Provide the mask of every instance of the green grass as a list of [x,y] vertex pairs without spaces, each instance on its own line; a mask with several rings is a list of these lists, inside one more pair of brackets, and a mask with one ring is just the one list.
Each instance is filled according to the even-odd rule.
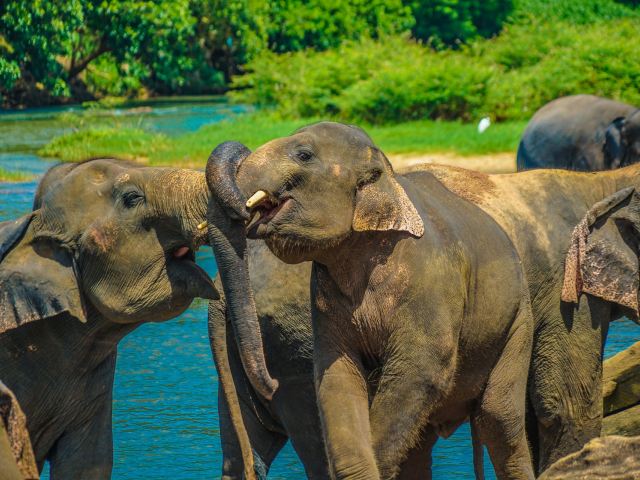
[[[63,161],[78,161],[95,156],[112,156],[123,159],[143,161],[155,166],[186,166],[203,168],[211,151],[220,143],[230,140],[242,142],[252,150],[273,139],[289,135],[300,127],[322,120],[318,118],[290,120],[277,119],[265,114],[261,115],[242,116],[232,121],[227,121],[202,127],[196,132],[176,137],[167,137],[148,133],[134,129],[89,129],[58,137],[39,151],[40,155],[57,158]],[[493,125],[483,134],[477,134],[476,124],[465,124],[458,122],[437,122],[425,120],[393,125],[360,125],[367,131],[374,141],[387,155],[402,154],[448,153],[466,156],[515,151],[526,122],[510,122]]]
[[9,171],[1,167],[0,168],[0,182],[22,182],[34,180],[33,176],[27,173],[18,171]]

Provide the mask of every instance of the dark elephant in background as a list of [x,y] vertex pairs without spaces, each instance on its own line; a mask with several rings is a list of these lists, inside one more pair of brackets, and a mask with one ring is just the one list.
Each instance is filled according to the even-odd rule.
[[28,429],[39,471],[49,460],[52,479],[110,479],[113,461],[112,428],[112,395],[118,342],[144,322],[169,320],[186,310],[194,298],[217,299],[218,295],[209,276],[195,264],[195,250],[207,242],[206,232],[196,228],[204,220],[210,194],[205,183],[204,174],[188,170],[147,168],[133,163],[107,159],[97,159],[78,164],[62,164],[51,169],[42,180],[36,193],[32,212],[21,218],[0,223],[0,378],[15,394],[26,416]]
[[[638,241],[640,222],[636,216],[639,203],[635,188],[640,186],[640,168],[635,166],[595,175],[545,170],[505,175],[491,175],[443,165],[420,165],[401,172],[421,171],[438,179],[452,192],[474,203],[494,218],[510,236],[522,258],[530,288],[535,325],[534,344],[529,379],[529,436],[537,471],[542,472],[555,461],[582,448],[585,443],[600,434],[602,418],[602,353],[610,321],[626,316],[638,322],[637,305],[632,301],[638,290]],[[232,183],[235,170],[242,160],[242,156],[227,164]],[[241,194],[229,187],[229,191],[240,200]],[[565,272],[565,259],[570,250],[570,261]],[[268,286],[268,280],[260,284]]]
[[587,172],[617,169],[640,161],[640,109],[623,103],[591,95],[575,95],[554,100],[537,111],[528,124],[522,136],[517,153],[517,171],[541,168],[553,168]]
[[[408,479],[427,472],[426,454],[438,436],[449,437],[468,417],[488,451],[498,478],[534,478],[524,431],[525,390],[532,338],[532,321],[527,287],[517,251],[497,223],[473,204],[450,192],[432,176],[420,173],[395,178],[389,162],[360,128],[327,122],[304,128],[290,137],[271,141],[241,161],[236,180],[210,174],[217,162],[215,150],[207,170],[207,180],[216,198],[242,218],[249,215],[244,204],[227,200],[252,196],[247,204],[256,215],[248,229],[250,238],[263,238],[273,253],[288,264],[313,260],[311,283],[314,351],[313,360],[317,399],[332,478],[390,478],[410,472]],[[225,225],[215,216],[209,216],[209,226],[227,235],[228,247],[214,246],[229,312],[237,327],[255,319],[248,278],[239,278],[234,262],[246,256],[245,224]],[[266,371],[263,378],[246,372],[256,391],[275,403],[279,385]],[[254,345],[263,344],[256,328]]]

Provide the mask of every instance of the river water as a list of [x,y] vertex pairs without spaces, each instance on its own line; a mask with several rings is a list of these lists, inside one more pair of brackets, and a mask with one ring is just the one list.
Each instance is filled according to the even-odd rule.
[[[217,374],[211,357],[206,324],[206,302],[197,299],[183,315],[163,324],[145,324],[123,339],[119,346],[113,403],[114,467],[112,479],[195,479],[219,477],[221,469],[221,451],[217,410]],[[39,157],[34,153],[55,135],[63,134],[66,126],[55,118],[63,109],[49,108],[0,115],[0,166],[8,170],[20,170],[40,175],[56,161]],[[245,111],[246,107],[225,105],[218,102],[155,102],[150,112],[129,117],[131,122],[143,129],[174,135],[196,130],[202,125],[222,120]],[[434,450],[434,478],[473,479],[469,425],[465,424],[450,438],[439,441]],[[0,221],[23,215],[30,211],[37,182],[0,183]],[[605,352],[607,358],[638,341],[638,327],[628,320],[611,324]],[[287,444],[272,466],[268,478],[287,480],[304,478],[304,470],[291,446]],[[205,247],[197,255],[197,261],[213,277],[217,270],[212,251]],[[491,464],[485,452],[485,471],[487,479],[496,479]],[[41,478],[49,479],[47,466]]]

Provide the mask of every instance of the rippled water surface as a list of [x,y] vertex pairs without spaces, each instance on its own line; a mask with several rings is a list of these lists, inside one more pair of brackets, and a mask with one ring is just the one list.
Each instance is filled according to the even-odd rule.
[[[217,376],[211,357],[207,332],[205,302],[196,300],[183,315],[164,324],[145,324],[123,339],[119,347],[114,393],[113,421],[115,458],[113,479],[186,479],[217,478],[221,470],[221,452],[216,404],[217,392]],[[62,127],[56,124],[50,109],[34,114],[30,112],[0,116],[0,166],[8,170],[20,170],[41,173],[55,160],[38,158],[33,152],[53,136],[62,133]],[[143,120],[149,130],[160,130],[172,135],[172,124],[182,132],[196,129],[203,124],[222,119],[235,111],[226,105],[197,103],[156,107],[153,115],[147,115]],[[434,450],[434,478],[474,479],[472,463],[469,427],[466,423],[448,440],[440,440]],[[8,184],[0,182],[0,221],[13,218],[30,211],[37,182]],[[607,358],[633,344],[638,338],[639,327],[628,321],[611,324],[605,352]],[[296,479],[304,477],[304,471],[291,446],[287,444],[272,466],[269,479]],[[211,249],[204,247],[197,255],[198,262],[213,276],[217,270]],[[496,478],[485,453],[485,468],[488,479]],[[41,478],[49,478],[47,468]]]

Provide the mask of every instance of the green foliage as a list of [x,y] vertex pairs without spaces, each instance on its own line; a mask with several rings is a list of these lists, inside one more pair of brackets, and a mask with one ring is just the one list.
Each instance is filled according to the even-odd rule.
[[538,21],[567,21],[576,25],[584,25],[596,23],[609,22],[625,18],[640,18],[640,12],[632,8],[640,3],[636,0],[615,1],[608,0],[516,0],[516,23],[520,23],[524,17],[532,18]]
[[2,90],[10,90],[16,79],[16,67],[20,67],[53,93],[68,94],[68,82],[81,74],[92,64],[87,82],[96,93],[129,94],[140,89],[140,80],[145,80],[148,87],[169,92],[179,91],[193,83],[210,82],[214,77],[212,70],[204,64],[199,48],[194,39],[196,19],[192,16],[189,0],[9,0],[0,4],[0,29],[10,50],[3,53],[4,63],[0,67],[3,80]]
[[640,20],[632,19],[595,23],[588,28],[568,22],[544,22],[525,19],[521,25],[509,25],[500,36],[492,40],[478,39],[456,51],[436,51],[401,37],[352,42],[324,52],[306,51],[283,55],[265,52],[248,63],[249,74],[236,78],[235,85],[248,88],[231,94],[235,100],[273,108],[280,117],[334,116],[345,121],[357,120],[375,123],[399,122],[425,118],[475,120],[488,115],[498,120],[523,120],[547,102],[557,97],[580,93],[590,93],[640,105],[640,50],[632,40],[640,29]]
[[414,38],[426,41],[434,37],[437,43],[442,42],[449,45],[454,45],[458,42],[465,42],[477,36],[488,38],[499,32],[502,28],[502,24],[513,10],[513,0],[405,0],[405,4],[410,6],[416,22],[412,31]]

